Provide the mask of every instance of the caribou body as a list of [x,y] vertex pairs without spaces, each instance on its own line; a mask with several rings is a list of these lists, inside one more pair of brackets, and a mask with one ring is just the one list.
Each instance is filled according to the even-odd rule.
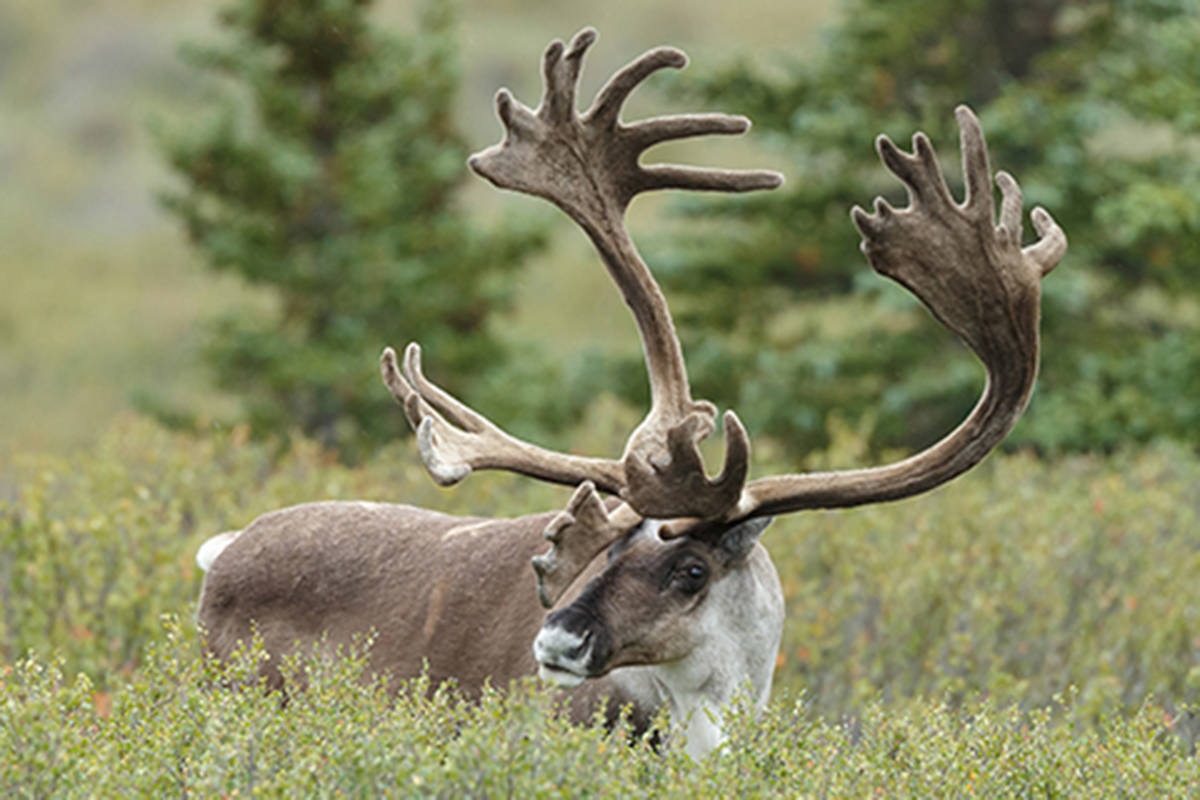
[[[268,652],[279,655],[320,642],[332,649],[373,628],[367,668],[398,680],[427,672],[433,686],[451,679],[465,696],[477,698],[486,681],[501,686],[518,677],[540,673],[569,691],[571,717],[586,723],[603,697],[611,722],[623,706],[632,706],[634,728],[644,730],[655,711],[668,704],[675,719],[689,720],[688,747],[698,753],[715,746],[720,707],[747,686],[764,703],[768,696],[783,623],[783,596],[770,557],[754,536],[727,536],[728,552],[703,547],[686,539],[662,540],[653,521],[640,523],[589,566],[577,581],[588,589],[546,616],[529,576],[529,560],[545,549],[544,530],[555,514],[539,514],[513,519],[464,518],[404,505],[357,502],[317,502],[266,513],[242,531],[221,536],[204,554],[208,571],[197,616],[213,651],[226,655],[257,632]],[[269,685],[279,689],[284,681],[275,658],[263,664]]]
[[[514,438],[425,378],[417,345],[409,344],[402,362],[389,347],[382,356],[382,377],[416,432],[420,454],[434,481],[450,486],[478,469],[503,469],[578,488],[563,511],[509,519],[454,517],[410,506],[355,502],[312,503],[267,513],[242,530],[213,537],[197,556],[207,573],[197,613],[211,650],[222,658],[256,629],[272,655],[326,643],[335,646],[374,631],[369,667],[400,680],[427,671],[434,682],[453,679],[466,695],[534,673],[565,688],[574,718],[587,720],[602,697],[611,715],[628,703],[641,727],[665,704],[687,729],[687,750],[698,757],[720,743],[720,707],[745,686],[765,705],[782,631],[784,601],[775,569],[759,538],[774,514],[893,500],[927,491],[973,467],[1007,434],[1029,401],[1039,361],[1040,282],[1065,253],[1066,237],[1042,208],[1031,215],[1041,239],[1021,248],[1021,191],[1009,174],[996,174],[1002,198],[998,225],[987,153],[979,123],[966,107],[958,108],[966,197],[958,203],[947,189],[928,138],[918,133],[908,154],[882,136],[875,142],[882,161],[908,188],[909,206],[897,210],[878,198],[873,213],[852,209],[870,265],[912,292],[982,360],[988,377],[978,404],[960,426],[926,450],[896,463],[858,470],[748,478],[749,437],[733,411],[724,414],[725,459],[720,475],[708,476],[696,445],[716,429],[716,406],[692,399],[682,354],[664,297],[624,228],[624,209],[639,192],[671,188],[737,192],[773,188],[783,180],[777,173],[639,164],[641,152],[660,142],[698,135],[742,133],[749,120],[722,114],[688,114],[624,123],[618,118],[625,98],[659,68],[684,66],[685,55],[669,47],[651,50],[612,76],[586,112],[576,112],[575,91],[584,53],[596,38],[590,29],[548,47],[543,58],[544,95],[537,109],[527,108],[502,89],[496,100],[505,139],[468,160],[471,168],[497,186],[549,199],[574,219],[589,236],[635,317],[647,364],[652,406],[617,460],[552,452]],[[262,667],[273,686],[283,682],[273,658]],[[537,585],[525,572],[532,558]]]

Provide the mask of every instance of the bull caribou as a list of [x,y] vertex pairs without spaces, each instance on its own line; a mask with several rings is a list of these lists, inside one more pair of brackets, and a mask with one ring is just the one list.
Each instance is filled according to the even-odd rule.
[[[582,61],[597,34],[586,28],[566,44],[554,40],[542,56],[544,95],[532,110],[501,89],[495,100],[504,135],[500,143],[469,158],[469,167],[495,185],[548,199],[584,229],[633,313],[644,349],[652,405],[616,460],[553,452],[515,438],[425,378],[418,345],[410,343],[401,361],[390,347],[382,355],[382,377],[414,428],[421,458],[437,483],[452,486],[476,470],[499,469],[577,488],[564,510],[511,519],[462,518],[404,505],[361,502],[317,502],[274,511],[202,545],[198,559],[207,572],[197,614],[211,652],[222,658],[256,630],[272,657],[262,666],[270,686],[282,685],[277,656],[298,648],[345,645],[357,635],[375,631],[368,667],[396,681],[427,671],[433,683],[453,679],[467,696],[534,672],[568,691],[571,716],[586,721],[603,697],[611,715],[628,703],[639,727],[665,705],[686,729],[687,750],[698,757],[721,742],[721,706],[747,685],[760,705],[767,703],[786,609],[778,577],[760,536],[774,515],[809,509],[847,507],[913,496],[945,483],[979,462],[1009,431],[1029,401],[1038,366],[1040,281],[1065,254],[1066,237],[1043,208],[1031,212],[1040,240],[1021,249],[1022,199],[1016,180],[1002,171],[994,177],[1002,196],[997,224],[987,151],[979,123],[968,107],[957,108],[966,191],[961,203],[950,194],[927,136],[916,133],[911,154],[881,135],[875,145],[883,164],[907,186],[909,206],[898,210],[879,197],[871,214],[857,206],[850,212],[871,267],[909,289],[984,362],[987,378],[979,402],[960,425],[928,449],[896,463],[848,471],[777,475],[748,481],[749,437],[734,411],[723,414],[724,464],[718,476],[708,475],[696,445],[715,430],[716,406],[691,395],[682,353],[664,297],[624,227],[625,208],[638,193],[671,188],[732,192],[775,188],[783,179],[778,173],[639,164],[642,151],[661,142],[708,134],[739,134],[750,128],[747,118],[722,114],[684,114],[623,123],[620,110],[632,90],[660,68],[685,66],[685,54],[668,46],[651,50],[614,74],[585,113],[577,112],[575,94]],[[532,559],[537,583],[524,572]]]

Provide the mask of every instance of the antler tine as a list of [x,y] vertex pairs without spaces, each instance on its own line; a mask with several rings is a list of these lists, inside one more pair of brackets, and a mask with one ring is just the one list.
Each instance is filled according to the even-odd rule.
[[[954,111],[960,128],[960,146],[965,187],[965,194],[962,207],[971,211],[991,225],[995,225],[995,214],[994,193],[989,164],[989,157],[982,129],[977,118],[967,106],[960,106]],[[932,168],[940,176],[940,171],[934,158]],[[1016,188],[1015,179],[1011,185]]]
[[665,116],[640,121],[630,124],[625,127],[629,140],[642,149],[667,141],[709,135],[737,135],[748,132],[752,126],[750,120],[744,116],[719,113],[697,113]]
[[385,385],[404,410],[407,419],[411,427],[416,430],[425,416],[432,416],[435,412],[422,399],[403,377],[398,366],[396,352],[390,347],[386,347],[380,356],[381,375]]
[[658,518],[675,517],[717,518],[735,505],[741,494],[748,472],[750,441],[745,429],[734,411],[727,411],[723,417],[726,445],[723,469],[715,479],[707,477],[697,443],[708,435],[699,433],[698,426],[709,424],[709,418],[694,413],[667,432],[667,460],[636,452],[629,453],[624,460],[627,485],[620,496],[645,516]]
[[940,172],[932,145],[924,133],[919,132],[913,136],[913,154],[903,153],[887,135],[880,135],[876,140],[876,149],[886,166],[905,183],[908,190],[911,205],[934,203],[941,204],[954,202]]
[[672,47],[658,47],[647,52],[614,74],[598,93],[592,105],[582,118],[585,123],[613,129],[619,124],[619,116],[624,103],[633,90],[655,72],[665,68],[683,69],[689,61],[682,51]]
[[[471,157],[469,166],[496,186],[542,197],[558,205],[587,232],[635,317],[645,352],[653,405],[646,419],[631,435],[624,454],[628,498],[640,512],[672,516],[734,502],[738,493],[727,488],[745,469],[734,462],[746,455],[748,443],[731,440],[726,445],[727,467],[715,481],[708,478],[694,445],[713,430],[716,408],[710,403],[693,401],[680,346],[663,296],[624,228],[624,213],[630,200],[640,192],[671,188],[740,192],[777,187],[783,180],[777,172],[757,170],[738,171],[669,165],[642,166],[638,161],[644,150],[663,141],[707,134],[741,134],[750,128],[747,118],[723,114],[675,115],[621,124],[620,112],[631,92],[657,70],[683,67],[688,61],[681,51],[664,46],[645,53],[612,76],[583,115],[575,111],[575,93],[583,57],[597,36],[591,28],[579,32],[566,47],[557,39],[548,46],[541,60],[545,92],[536,112],[529,110],[503,91],[497,96],[498,113],[506,131],[503,141]],[[708,500],[688,496],[688,492],[709,492]],[[726,430],[745,434],[737,423]]]
[[996,174],[996,182],[1001,191],[1002,199],[1000,218],[1000,224],[997,229],[998,238],[1010,245],[1020,246],[1022,235],[1022,223],[1021,219],[1023,203],[1023,197],[1020,187],[1012,176],[1003,170]]
[[782,182],[780,175],[772,171],[736,170],[691,167],[665,164],[642,167],[641,190],[680,189],[706,191],[733,192],[737,193],[777,188]]
[[[489,420],[471,409],[425,378],[421,365],[421,350],[419,345],[414,342],[406,346],[403,364],[403,377],[406,382],[423,401],[441,414],[451,424],[472,433],[480,433],[497,429]],[[392,353],[391,365],[394,369],[394,353]]]
[[597,494],[595,485],[589,481],[580,484],[565,509],[555,516],[545,530],[545,538],[553,544],[547,553],[533,557],[532,563],[537,576],[539,597],[544,607],[551,608],[598,554],[642,521],[642,517],[625,504],[615,507],[611,513]]
[[1068,241],[1064,232],[1045,209],[1039,206],[1034,208],[1031,215],[1035,228],[1039,235],[1039,241],[1021,250],[1027,260],[1037,265],[1043,276],[1048,275],[1057,265],[1066,253]]
[[931,143],[922,133],[913,137],[913,153],[903,153],[885,136],[876,141],[881,160],[909,188],[910,206],[899,211],[877,198],[873,215],[856,206],[851,217],[863,236],[862,248],[874,269],[911,290],[940,322],[959,335],[984,362],[988,378],[981,398],[966,420],[939,442],[912,457],[890,465],[840,472],[774,476],[749,482],[736,506],[721,520],[682,520],[659,532],[665,537],[689,534],[744,519],[812,508],[844,507],[907,497],[934,488],[964,472],[984,457],[1011,429],[1027,404],[1037,372],[1039,344],[1040,281],[1058,262],[1066,251],[1066,236],[1044,209],[1034,208],[1032,219],[1041,239],[1021,250],[1021,192],[1014,178],[1003,172],[995,176],[1003,197],[997,225],[985,140],[977,118],[965,105],[955,110],[961,133],[966,194],[962,203],[955,202],[941,177]]
[[586,28],[575,34],[565,52],[561,41],[556,39],[548,46],[543,56],[543,75],[544,91],[543,100],[538,112],[540,118],[567,121],[575,111],[576,90],[583,57],[587,50],[596,41],[597,33],[593,28]]
[[384,383],[404,408],[407,419],[417,434],[418,449],[427,469],[438,484],[444,486],[456,484],[476,469],[505,469],[552,482],[573,485],[589,480],[606,492],[615,493],[624,487],[624,472],[620,462],[558,453],[546,450],[512,437],[493,423],[426,379],[421,371],[419,346],[412,342],[406,350],[403,372],[399,367],[395,351],[386,347],[381,357],[381,370]]

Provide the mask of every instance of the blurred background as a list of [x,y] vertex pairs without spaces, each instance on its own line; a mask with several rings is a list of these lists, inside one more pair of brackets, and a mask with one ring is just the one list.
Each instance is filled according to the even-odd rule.
[[[244,419],[241,394],[221,388],[206,352],[217,317],[275,313],[280,297],[271,285],[254,285],[235,270],[209,270],[204,249],[189,242],[184,224],[163,207],[158,196],[182,189],[188,180],[171,169],[156,130],[169,137],[218,117],[229,94],[245,98],[246,83],[195,67],[179,57],[184,42],[230,45],[237,36],[217,23],[222,2],[56,1],[44,3],[0,3],[0,268],[5,288],[0,301],[0,450],[62,450],[94,442],[115,416],[146,404],[194,413],[199,421]],[[590,10],[534,0],[458,3],[454,19],[442,23],[455,140],[452,158],[454,202],[483,225],[503,208],[530,219],[546,247],[530,249],[510,278],[516,294],[488,325],[543,342],[554,356],[617,337],[616,351],[637,347],[631,321],[588,246],[553,209],[518,195],[502,195],[466,172],[465,155],[499,140],[491,96],[503,84],[533,105],[540,94],[539,54],[552,37],[567,37],[586,24],[598,26],[602,36],[583,78],[585,96],[613,70],[650,46],[670,42],[711,64],[771,46],[785,52],[812,44],[818,23],[831,17],[832,3],[682,4],[607,3]],[[401,347],[421,330],[375,330],[360,352],[345,354],[389,416],[395,408],[376,376],[375,362],[384,343]],[[414,2],[377,2],[368,14],[374,37],[416,38],[421,10]],[[665,101],[643,91],[634,104],[639,113],[653,110]],[[241,109],[243,122],[256,114],[252,105]],[[428,355],[437,375],[437,350]],[[387,431],[407,435],[401,424]]]
[[904,143],[917,128],[931,133],[953,184],[959,171],[952,107],[965,100],[981,114],[996,167],[1015,173],[1031,205],[1047,205],[1072,239],[1066,262],[1045,282],[1045,362],[1033,406],[1008,444],[1047,453],[1100,450],[1166,437],[1194,444],[1200,435],[1200,235],[1200,168],[1197,24],[1192,2],[942,1],[607,3],[591,8],[530,0],[456,3],[212,3],[63,1],[0,6],[0,271],[0,452],[64,450],[94,442],[116,416],[136,411],[176,427],[202,430],[242,425],[249,434],[274,439],[300,430],[355,463],[407,431],[375,374],[381,347],[422,341],[430,374],[516,432],[562,446],[591,401],[610,396],[637,409],[646,385],[632,322],[583,236],[543,201],[496,191],[464,169],[464,156],[499,139],[490,97],[502,85],[533,106],[540,95],[539,55],[546,42],[594,24],[602,34],[583,71],[581,105],[613,70],[651,45],[671,43],[691,54],[688,70],[653,77],[631,100],[626,119],[678,110],[720,110],[750,115],[756,128],[746,137],[665,145],[651,158],[785,171],[785,188],[754,197],[649,196],[634,203],[629,227],[666,290],[680,326],[698,395],[737,409],[754,434],[778,438],[795,459],[828,445],[831,425],[849,425],[873,451],[927,445],[963,416],[977,396],[982,370],[903,291],[870,273],[845,212],[879,193],[901,203],[904,193],[875,159],[871,140],[881,131]]

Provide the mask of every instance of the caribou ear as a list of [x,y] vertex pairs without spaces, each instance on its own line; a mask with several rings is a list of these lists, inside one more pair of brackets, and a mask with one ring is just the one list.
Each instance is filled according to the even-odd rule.
[[770,516],[748,519],[735,526],[721,535],[717,547],[718,551],[730,562],[736,561],[746,557],[753,549],[763,531],[772,523],[774,518]]

